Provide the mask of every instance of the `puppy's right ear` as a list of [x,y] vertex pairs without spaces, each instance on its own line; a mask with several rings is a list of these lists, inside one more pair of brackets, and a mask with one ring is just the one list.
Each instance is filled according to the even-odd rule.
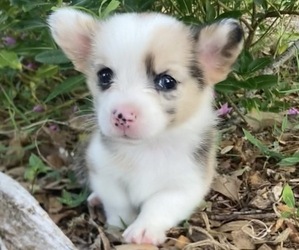
[[53,37],[55,41],[63,51],[66,55],[73,63],[78,71],[84,72],[86,69],[86,64],[89,57],[91,53],[91,47],[93,35],[95,31],[97,25],[97,21],[91,16],[80,11],[74,9],[68,8],[61,8],[56,11],[49,16],[48,21],[51,31]]

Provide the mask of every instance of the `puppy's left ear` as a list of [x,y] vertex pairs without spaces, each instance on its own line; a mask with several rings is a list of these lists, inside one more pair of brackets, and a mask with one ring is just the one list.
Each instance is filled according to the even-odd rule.
[[231,71],[231,67],[237,58],[241,51],[243,46],[243,31],[238,21],[234,19],[224,19],[219,22],[206,26],[199,31],[197,35],[196,49],[197,57],[200,67],[203,71],[203,75],[206,82],[210,84],[214,84],[226,79],[227,75]]
[[86,64],[91,52],[91,48],[94,32],[98,23],[93,17],[80,11],[70,8],[65,8],[59,9],[49,16],[48,21],[51,31],[53,37],[55,41],[64,52],[68,58],[72,61],[78,71],[84,72],[86,69]]

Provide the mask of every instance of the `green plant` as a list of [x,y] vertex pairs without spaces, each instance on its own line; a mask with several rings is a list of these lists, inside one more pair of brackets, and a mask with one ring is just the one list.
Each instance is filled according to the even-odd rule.
[[62,196],[59,198],[58,199],[61,203],[66,205],[72,208],[76,207],[85,202],[88,196],[88,191],[85,187],[79,194],[75,193],[68,192],[67,190],[63,190],[62,192]]
[[29,159],[29,163],[26,169],[23,177],[31,183],[31,192],[34,192],[34,187],[36,179],[37,178],[39,174],[45,174],[51,171],[52,169],[44,164],[42,160],[36,155],[32,153]]
[[288,211],[284,211],[282,214],[282,216],[286,218],[295,217],[299,218],[299,208],[296,203],[295,201],[295,197],[292,188],[287,184],[286,184],[283,189],[282,195],[282,199],[285,204],[287,205],[288,209]]

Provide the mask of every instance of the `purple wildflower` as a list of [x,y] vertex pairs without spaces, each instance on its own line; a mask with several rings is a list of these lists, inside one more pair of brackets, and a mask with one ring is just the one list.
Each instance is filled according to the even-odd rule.
[[291,108],[287,111],[288,116],[289,115],[298,115],[299,114],[299,110],[293,107]]
[[218,116],[224,116],[228,114],[232,111],[232,107],[228,107],[228,103],[226,103],[222,105],[221,106],[217,111]]
[[15,38],[14,38],[10,36],[5,36],[7,37],[3,37],[2,40],[4,45],[8,46],[12,46],[16,44],[16,42]]
[[39,105],[34,106],[32,110],[33,112],[40,113],[44,111],[44,107],[42,105],[38,104]]
[[29,70],[32,70],[36,69],[36,64],[32,63],[34,62],[29,62],[26,64],[24,64],[24,67]]
[[49,127],[49,129],[53,132],[58,132],[60,130],[58,125],[56,124],[51,124]]

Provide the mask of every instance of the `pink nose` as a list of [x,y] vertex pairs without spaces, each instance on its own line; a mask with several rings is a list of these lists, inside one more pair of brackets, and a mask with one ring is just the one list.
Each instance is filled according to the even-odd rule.
[[135,109],[123,107],[125,108],[120,108],[116,110],[113,111],[113,120],[114,126],[121,130],[126,130],[130,129],[131,125],[132,127],[136,121],[137,117],[137,112],[134,110]]

